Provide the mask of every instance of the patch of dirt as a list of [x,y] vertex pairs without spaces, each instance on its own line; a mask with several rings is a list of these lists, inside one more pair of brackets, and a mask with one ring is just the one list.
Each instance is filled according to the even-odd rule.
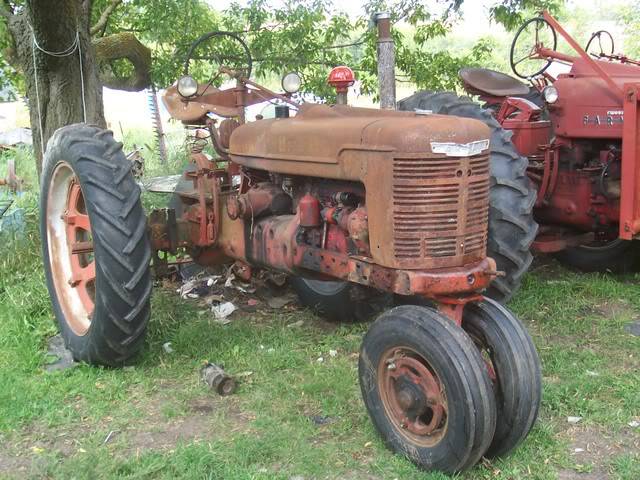
[[559,470],[558,473],[558,480],[603,480],[609,477],[603,477],[603,473],[595,473],[579,472],[571,470]]
[[35,423],[7,438],[0,437],[0,475],[18,475],[23,478],[26,473],[41,471],[52,457],[65,458],[87,449],[87,441],[101,441],[101,447],[108,448],[113,443],[118,444],[117,455],[125,457],[150,450],[173,450],[178,444],[217,440],[231,434],[250,431],[249,423],[256,417],[240,410],[235,399],[219,397],[212,393],[193,399],[186,404],[186,411],[181,411],[168,420],[164,410],[181,407],[171,400],[171,391],[164,390],[143,402],[132,400],[131,404],[136,406],[144,412],[144,416],[127,421],[125,427],[110,417],[105,417],[100,423],[91,425],[80,420],[75,424],[52,428],[40,423]]
[[613,318],[623,316],[625,317],[636,318],[637,314],[636,310],[626,301],[622,299],[611,299],[592,306],[592,312],[605,318]]
[[569,470],[563,470],[559,472],[559,479],[566,480],[601,480],[609,478],[608,467],[612,458],[620,455],[640,452],[640,433],[631,429],[624,429],[617,433],[613,433],[601,428],[590,426],[582,426],[576,425],[569,428],[560,435],[569,441],[570,455],[577,465],[593,466],[592,471],[587,473]]
[[[203,440],[212,441],[223,438],[229,433],[244,432],[249,431],[249,422],[255,417],[239,410],[233,399],[220,397],[212,395],[201,396],[188,402],[188,412],[184,415],[180,415],[168,420],[162,412],[163,408],[169,403],[166,399],[161,399],[151,403],[145,410],[146,416],[141,423],[135,423],[120,433],[128,446],[122,454],[137,453],[147,450],[169,450],[174,448],[180,443],[196,443]],[[219,421],[222,414],[223,420]]]

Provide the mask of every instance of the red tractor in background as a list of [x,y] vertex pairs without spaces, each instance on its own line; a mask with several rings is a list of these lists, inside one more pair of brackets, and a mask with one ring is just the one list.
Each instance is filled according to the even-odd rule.
[[[488,69],[468,68],[461,70],[460,75],[467,92],[483,101],[483,106],[451,93],[419,92],[399,102],[400,110],[429,110],[435,113],[475,118],[483,121],[492,129],[491,166],[493,182],[491,196],[489,252],[506,275],[496,286],[504,286],[504,299],[512,293],[530,262],[529,247],[535,252],[556,253],[563,262],[585,271],[625,272],[634,265],[638,252],[632,240],[640,233],[640,217],[638,143],[638,91],[640,87],[640,63],[614,52],[613,39],[607,31],[600,31],[593,34],[584,50],[549,13],[544,12],[541,16],[528,20],[517,32],[511,46],[510,61],[513,72],[519,77],[528,81],[528,85],[508,75]],[[570,55],[557,51],[558,33],[577,54]],[[540,228],[526,221],[531,212]]]

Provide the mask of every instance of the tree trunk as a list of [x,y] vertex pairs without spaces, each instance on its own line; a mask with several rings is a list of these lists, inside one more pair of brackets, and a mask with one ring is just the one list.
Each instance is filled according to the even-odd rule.
[[[63,126],[84,121],[84,112],[86,107],[86,123],[105,126],[101,87],[94,58],[89,29],[90,0],[59,0],[55,2],[48,0],[28,0],[23,11],[8,19],[8,26],[14,40],[16,58],[14,59],[24,74],[26,86],[38,173],[42,170],[42,137],[45,145],[55,130]],[[78,48],[68,56],[56,57],[43,52],[36,47],[34,67],[33,44],[34,36],[37,43],[41,48],[50,52],[63,52],[73,45],[78,31],[82,63],[82,75]],[[84,108],[83,99],[82,76],[84,81]]]

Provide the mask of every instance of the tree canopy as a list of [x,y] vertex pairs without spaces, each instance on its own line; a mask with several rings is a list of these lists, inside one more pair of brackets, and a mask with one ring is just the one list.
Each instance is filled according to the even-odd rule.
[[[370,25],[371,13],[383,10],[391,12],[395,23],[396,57],[399,80],[415,83],[418,88],[449,89],[455,86],[457,70],[463,66],[482,64],[491,48],[487,42],[480,41],[466,54],[453,54],[447,51],[432,52],[427,48],[430,42],[447,34],[460,16],[462,0],[427,1],[423,0],[364,1],[361,15],[355,19],[338,10],[332,0],[287,0],[273,9],[268,0],[251,0],[245,5],[234,3],[224,11],[218,11],[202,0],[81,0],[89,4],[91,32],[102,83],[113,88],[136,90],[144,88],[152,82],[160,88],[170,84],[181,74],[185,55],[192,41],[207,31],[216,30],[236,32],[247,41],[253,55],[255,76],[260,79],[292,70],[302,73],[306,91],[324,97],[333,95],[325,82],[328,69],[339,64],[349,64],[356,72],[364,93],[375,93],[377,88],[375,31]],[[558,10],[562,0],[500,0],[491,10],[492,19],[510,29],[520,24],[524,17],[540,9]],[[4,52],[0,61],[0,87],[10,83],[19,94],[25,92],[23,74],[12,60],[14,46],[5,21],[0,21],[0,48]],[[0,0],[0,11],[19,12],[24,6],[25,0]],[[152,60],[148,66],[144,46],[150,48]],[[226,49],[225,42],[221,41],[218,49]]]

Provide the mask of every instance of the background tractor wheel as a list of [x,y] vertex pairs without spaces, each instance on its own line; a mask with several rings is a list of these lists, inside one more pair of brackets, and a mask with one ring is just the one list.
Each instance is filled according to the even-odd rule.
[[488,371],[478,350],[465,332],[436,311],[428,308],[408,305],[394,308],[381,315],[372,325],[362,342],[359,364],[359,377],[363,399],[374,425],[390,449],[404,455],[422,468],[452,473],[471,468],[483,455],[493,439],[496,422],[496,406]]
[[382,292],[348,282],[340,281],[324,281],[292,276],[290,282],[303,305],[331,321],[349,323],[362,322],[370,320],[382,311],[391,301],[391,296]]
[[53,310],[66,345],[77,360],[110,366],[120,365],[135,355],[142,346],[150,313],[152,282],[150,271],[151,250],[147,232],[146,218],[140,200],[140,190],[131,174],[131,166],[122,151],[122,145],[114,140],[112,132],[81,124],[60,128],[49,141],[44,161],[40,202],[43,254],[47,285],[52,301]]
[[496,431],[491,444],[484,456],[491,457],[506,455],[525,439],[534,424],[538,414],[541,400],[541,370],[537,351],[526,329],[515,316],[498,303],[487,298],[484,302],[467,304],[464,311],[462,327],[467,332],[482,354],[492,380],[496,397],[497,417]]
[[568,248],[557,254],[558,260],[565,264],[585,272],[596,272],[629,273],[637,271],[640,258],[640,244],[636,241],[628,241],[616,239],[609,242]]
[[434,113],[477,119],[491,128],[490,164],[491,174],[488,249],[488,256],[496,260],[498,270],[506,272],[506,276],[495,279],[487,291],[486,295],[501,302],[507,302],[520,286],[522,277],[531,264],[532,258],[530,247],[536,235],[538,227],[532,215],[536,194],[526,175],[528,159],[519,155],[511,141],[511,133],[503,129],[489,111],[474,103],[468,97],[459,97],[452,93],[435,93],[423,91],[398,102],[398,109],[411,111],[417,109],[430,110]]

